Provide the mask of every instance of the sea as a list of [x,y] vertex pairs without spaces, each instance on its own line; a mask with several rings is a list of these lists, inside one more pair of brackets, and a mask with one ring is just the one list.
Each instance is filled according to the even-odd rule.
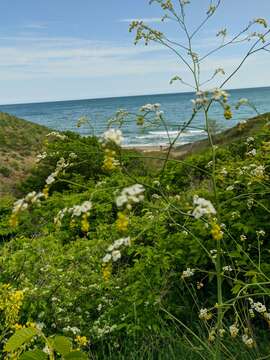
[[[122,125],[122,129],[124,136],[124,145],[134,147],[145,146],[163,146],[167,145],[169,141],[168,136],[173,140],[178,131],[179,126],[187,122],[192,113],[192,105],[191,101],[194,97],[194,93],[175,93],[173,94],[167,94],[134,96],[79,100],[36,103],[8,105],[0,105],[0,112],[5,112],[38,124],[44,125],[54,130],[63,131],[69,130],[79,133],[84,136],[94,135],[99,137],[106,130],[111,119],[113,119],[117,111],[122,109],[134,114],[138,113],[140,107],[146,104],[160,104],[160,108],[164,113],[166,124],[148,124],[143,128],[137,125],[134,116],[129,117]],[[211,123],[213,128],[217,132],[227,129],[236,125],[239,121],[249,119],[257,114],[251,107],[243,106],[238,110],[234,108],[239,99],[246,98],[254,105],[259,113],[270,112],[270,87],[264,87],[260,88],[253,88],[228,90],[230,95],[229,99],[233,112],[233,120],[224,120],[222,107],[216,103],[212,108],[210,115]],[[204,120],[202,114],[198,114],[194,119],[189,127],[182,133],[177,142],[180,145],[202,139],[206,136]],[[83,118],[88,120],[78,128],[78,120]]]

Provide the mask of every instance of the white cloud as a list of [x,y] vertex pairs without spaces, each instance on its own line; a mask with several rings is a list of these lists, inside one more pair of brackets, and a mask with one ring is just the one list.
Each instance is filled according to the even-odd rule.
[[27,23],[29,24],[24,24],[22,27],[22,28],[32,30],[41,30],[46,29],[48,28],[48,24],[44,23]]

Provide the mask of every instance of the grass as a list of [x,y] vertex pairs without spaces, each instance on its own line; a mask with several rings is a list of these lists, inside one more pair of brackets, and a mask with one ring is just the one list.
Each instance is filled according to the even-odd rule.
[[16,191],[16,183],[21,180],[27,175],[34,164],[34,159],[39,150],[44,137],[50,130],[47,128],[16,117],[5,113],[0,113],[0,197],[8,193]]

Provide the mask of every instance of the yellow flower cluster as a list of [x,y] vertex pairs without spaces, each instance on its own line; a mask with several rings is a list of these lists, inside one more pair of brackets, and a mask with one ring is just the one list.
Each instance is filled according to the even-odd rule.
[[12,290],[10,285],[9,284],[5,284],[1,286],[0,291],[0,310],[4,311],[5,321],[5,326],[10,327],[16,323],[18,319],[20,310],[22,305],[24,296],[24,292],[20,290]]
[[102,168],[107,171],[112,171],[116,169],[119,165],[119,161],[115,158],[116,154],[117,153],[113,150],[109,149],[105,149],[105,155]]
[[87,233],[89,230],[90,229],[90,225],[88,219],[89,213],[84,213],[82,216],[81,224],[81,228],[82,232]]
[[85,336],[81,336],[77,335],[75,340],[78,344],[80,347],[86,346],[88,344],[88,340]]
[[119,231],[123,232],[127,231],[129,223],[129,218],[126,214],[122,212],[118,212],[118,217],[116,221],[116,226]]
[[102,268],[102,273],[104,281],[108,281],[110,279],[111,273],[111,265],[109,264],[104,264]]
[[218,241],[222,239],[223,237],[223,231],[222,231],[220,226],[216,223],[212,225],[212,229],[211,232],[213,239]]
[[228,104],[225,108],[224,114],[224,118],[227,120],[230,120],[231,119],[233,115],[231,109],[229,105]]

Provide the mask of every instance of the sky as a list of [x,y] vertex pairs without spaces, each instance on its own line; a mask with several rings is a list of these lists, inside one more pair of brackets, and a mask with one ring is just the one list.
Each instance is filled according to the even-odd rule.
[[[156,44],[146,46],[133,44],[133,35],[128,32],[129,22],[134,19],[143,19],[152,26],[168,34],[173,41],[186,41],[176,24],[172,21],[160,22],[161,12],[157,5],[149,5],[149,0],[40,0],[0,0],[0,104],[6,104],[95,98],[189,91],[189,88],[179,83],[169,84],[169,80],[176,74],[187,81],[191,80],[189,73],[174,54]],[[270,22],[270,0],[222,0],[222,5],[215,16],[194,39],[194,50],[202,55],[206,53],[218,44],[216,34],[221,28],[228,28],[229,37],[244,27],[251,19],[262,17]],[[270,52],[261,52],[250,58],[235,78],[227,84],[227,88],[237,88],[261,86],[270,86]],[[246,45],[235,45],[227,50],[216,53],[202,64],[202,77],[207,79],[216,68],[223,67],[227,74],[238,64],[246,50]],[[187,27],[191,30],[204,19],[210,0],[192,0],[186,7]]]

